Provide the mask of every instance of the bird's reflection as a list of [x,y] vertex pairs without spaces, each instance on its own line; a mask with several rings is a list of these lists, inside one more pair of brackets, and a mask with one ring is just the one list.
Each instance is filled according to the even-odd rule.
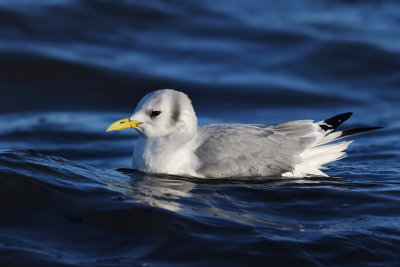
[[[114,178],[106,181],[108,188],[123,194],[127,200],[169,210],[175,212],[182,211],[182,206],[185,201],[193,201],[198,202],[198,206],[206,213],[225,213],[230,212],[220,210],[216,212],[213,202],[221,197],[218,192],[223,191],[227,192],[223,197],[228,197],[233,188],[242,187],[253,187],[251,186],[264,187],[267,192],[267,188],[284,186],[285,187],[338,187],[346,190],[344,180],[340,178],[334,178],[318,177],[299,179],[292,179],[276,177],[261,177],[221,179],[206,179],[183,177],[170,175],[150,174],[144,173],[130,169],[118,169]],[[194,193],[194,188],[203,189],[198,192]],[[236,203],[241,200],[230,200]],[[229,197],[235,198],[235,194]]]
[[126,175],[126,179],[108,180],[107,183],[108,187],[114,189],[119,192],[124,194],[129,200],[172,211],[180,211],[181,207],[180,200],[183,198],[188,198],[192,197],[191,190],[195,187],[195,183],[182,179],[165,175],[155,175],[142,173],[134,170],[126,169],[120,169],[119,171]]

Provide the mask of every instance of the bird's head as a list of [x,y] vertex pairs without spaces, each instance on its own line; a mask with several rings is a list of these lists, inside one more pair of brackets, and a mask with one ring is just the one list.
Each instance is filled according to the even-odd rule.
[[197,128],[197,119],[191,102],[187,95],[181,92],[169,89],[164,89],[152,92],[143,97],[137,106],[131,117],[120,120],[115,122],[108,127],[107,132],[110,131],[132,128],[136,129],[140,135],[150,138],[167,136],[173,134],[189,135],[194,134]]

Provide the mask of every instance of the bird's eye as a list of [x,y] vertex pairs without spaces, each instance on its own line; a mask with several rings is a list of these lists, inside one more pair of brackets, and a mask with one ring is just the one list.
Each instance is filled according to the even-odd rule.
[[153,117],[151,118],[159,116],[161,113],[161,111],[158,111],[154,110],[150,112],[150,117]]

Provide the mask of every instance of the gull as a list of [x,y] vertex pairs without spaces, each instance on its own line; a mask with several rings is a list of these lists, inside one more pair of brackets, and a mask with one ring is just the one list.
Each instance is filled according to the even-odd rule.
[[275,125],[249,124],[215,124],[199,126],[192,102],[186,94],[170,89],[164,89],[151,92],[143,97],[130,117],[114,122],[108,128],[106,132],[130,128],[134,128],[140,135],[133,152],[132,168],[143,172],[207,178],[246,177],[263,176],[298,177],[313,176],[328,176],[320,170],[325,168],[325,164],[341,159],[346,156],[346,150],[352,141],[334,142],[340,139],[356,134],[380,128],[380,127],[357,128],[340,131],[333,131],[351,116],[351,112],[341,114],[325,120],[317,122],[310,120],[297,120]]

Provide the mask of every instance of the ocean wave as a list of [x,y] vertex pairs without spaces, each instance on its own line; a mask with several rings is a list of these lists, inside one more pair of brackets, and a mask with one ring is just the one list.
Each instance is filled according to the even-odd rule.
[[[394,263],[397,259],[399,230],[394,220],[397,215],[398,189],[391,189],[382,184],[373,184],[363,187],[350,179],[334,178],[315,178],[295,180],[268,178],[256,181],[204,181],[196,179],[144,174],[127,170],[116,171],[99,169],[58,157],[44,155],[34,151],[20,150],[0,150],[0,205],[2,232],[0,245],[2,253],[10,253],[5,262],[15,263],[29,261],[38,264],[91,265],[115,264],[122,265],[164,262],[175,263],[228,263],[232,264],[270,262],[288,264],[299,262],[306,264],[322,263],[329,260],[345,263],[377,263],[381,262]],[[326,257],[323,248],[340,244],[341,249],[332,250]],[[348,251],[357,251],[356,256],[349,256]],[[18,261],[12,259],[23,254]],[[192,248],[202,248],[200,253]]]
[[[400,188],[398,163],[399,97],[399,4],[394,1],[329,1],[318,3],[314,1],[254,1],[250,4],[234,0],[228,5],[219,2],[115,1],[68,0],[55,1],[0,1],[0,87],[0,256],[2,265],[101,266],[161,265],[278,265],[397,265],[400,252],[398,213]],[[300,179],[265,177],[242,179],[200,179],[143,173],[130,169],[132,150],[137,138],[133,130],[108,134],[104,131],[111,122],[129,116],[140,99],[149,92],[160,88],[172,88],[183,91],[192,99],[200,124],[234,122],[273,124],[298,119],[322,120],[339,113],[354,111],[354,120],[347,124],[349,128],[369,125],[386,127],[373,133],[359,136],[349,148],[348,157],[332,164],[326,172],[332,177],[308,177]]]

